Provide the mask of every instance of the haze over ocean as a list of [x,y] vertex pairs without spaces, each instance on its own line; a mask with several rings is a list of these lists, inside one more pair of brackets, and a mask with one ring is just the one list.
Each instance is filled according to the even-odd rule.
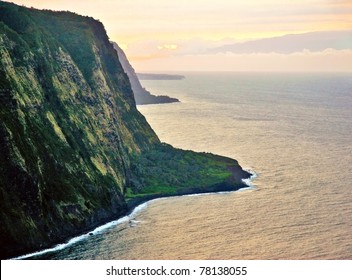
[[352,259],[352,191],[350,179],[352,171],[352,74],[206,73],[178,73],[186,75],[186,79],[177,81],[141,81],[152,94],[165,94],[180,99],[181,103],[138,106],[139,110],[143,113],[161,140],[180,148],[215,153],[237,159],[243,167],[254,170],[258,175],[254,183],[254,189],[231,193],[169,198],[149,203],[147,207],[134,216],[131,221],[120,224],[104,233],[92,236],[70,247],[46,256],[46,258],[91,259]]

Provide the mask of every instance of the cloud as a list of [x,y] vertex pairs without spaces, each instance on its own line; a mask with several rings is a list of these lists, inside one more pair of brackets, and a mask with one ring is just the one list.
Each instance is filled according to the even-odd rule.
[[214,48],[208,50],[209,53],[225,53],[227,52],[243,54],[256,53],[269,53],[273,52],[278,53],[288,54],[305,50],[309,50],[314,52],[318,52],[329,48],[338,50],[347,49],[352,49],[352,30],[347,31],[335,31],[315,32],[300,34],[295,34],[278,37],[255,40],[242,43],[224,45],[220,47]]
[[[139,58],[145,60],[149,58],[152,59],[159,56],[161,57],[172,56],[197,55],[207,53],[208,49],[217,47],[221,46],[225,44],[235,43],[236,41],[230,38],[228,38],[221,40],[207,40],[198,38],[194,38],[189,40],[178,40],[174,42],[170,42],[169,40],[148,40],[138,41],[133,44],[129,44],[127,48],[125,47],[126,55],[131,59],[137,59]],[[126,46],[126,44],[122,45]]]
[[158,45],[157,48],[159,50],[174,50],[178,49],[178,45],[176,44],[165,44],[161,45]]
[[182,40],[176,42],[157,40],[141,41],[127,49],[126,53],[134,67],[139,71],[202,71],[206,70],[219,71],[352,71],[352,31],[336,31],[334,32],[317,32],[285,36],[245,42],[236,42],[231,38],[217,41],[200,39]]
[[306,50],[289,54],[275,53],[259,53],[245,54],[225,53],[207,54],[195,55],[171,56],[159,57],[148,61],[132,60],[131,62],[138,71],[152,71],[157,72],[172,71],[176,71],[180,72],[185,71],[252,71],[260,72],[265,71],[290,72],[352,72],[352,50],[344,50],[327,49],[317,52],[313,52]]
[[206,39],[220,39],[225,37],[242,38],[262,38],[270,34],[281,35],[291,33],[324,30],[331,30],[352,28],[352,0],[259,0],[234,1],[228,0],[181,0],[177,1],[165,0],[141,0],[125,1],[103,0],[99,1],[93,0],[11,0],[19,4],[41,8],[73,11],[83,15],[88,15],[101,20],[104,24],[111,39],[115,41],[130,44],[142,39],[160,38],[161,40],[188,39],[199,37]]

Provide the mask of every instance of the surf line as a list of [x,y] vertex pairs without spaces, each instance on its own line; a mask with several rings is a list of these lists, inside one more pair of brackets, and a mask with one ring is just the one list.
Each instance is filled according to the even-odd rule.
[[90,236],[95,235],[101,234],[105,232],[109,229],[117,225],[125,223],[130,223],[133,218],[140,212],[147,207],[149,203],[153,203],[160,200],[169,199],[173,197],[185,197],[214,195],[218,195],[231,193],[244,191],[248,190],[255,189],[255,187],[252,182],[256,178],[258,177],[257,173],[250,169],[244,170],[248,172],[252,175],[247,179],[242,179],[242,182],[249,187],[239,189],[235,191],[209,192],[207,193],[189,194],[177,196],[162,197],[149,200],[135,207],[131,213],[116,220],[112,221],[100,226],[89,232],[72,238],[67,242],[58,244],[51,248],[46,249],[23,255],[10,259],[13,260],[20,260],[42,255],[47,253],[59,251],[71,246],[72,245],[90,237]]

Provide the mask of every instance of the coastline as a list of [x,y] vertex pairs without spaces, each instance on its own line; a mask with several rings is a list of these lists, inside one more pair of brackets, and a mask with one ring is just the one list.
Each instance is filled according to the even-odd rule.
[[227,192],[234,192],[244,188],[252,187],[244,180],[252,180],[251,178],[256,176],[255,172],[251,172],[243,170],[242,169],[243,173],[239,174],[235,168],[230,169],[232,175],[229,181],[222,183],[213,185],[206,188],[197,187],[193,188],[189,188],[181,190],[179,190],[175,193],[169,194],[153,194],[147,195],[140,197],[127,200],[127,204],[128,212],[129,214],[136,207],[141,204],[149,201],[161,198],[176,197],[181,196],[201,194],[207,194]]
[[[225,183],[212,186],[206,189],[196,188],[180,191],[175,194],[162,194],[148,195],[138,198],[134,198],[128,201],[127,202],[127,210],[125,214],[111,221],[94,228],[93,230],[84,230],[83,234],[70,238],[66,243],[53,244],[52,247],[15,257],[9,259],[12,260],[29,260],[33,257],[41,256],[47,253],[58,251],[62,250],[78,242],[90,237],[90,236],[104,233],[106,230],[119,224],[125,223],[134,218],[134,216],[146,207],[149,203],[157,201],[161,199],[166,199],[171,197],[194,196],[222,194],[231,193],[246,189],[250,189],[254,187],[250,182],[258,176],[253,170],[242,170],[241,175],[247,174],[246,176],[239,178],[240,174],[234,170],[231,171],[232,174],[230,182],[225,182]],[[235,186],[231,184],[232,180],[237,180],[240,179],[240,183]]]

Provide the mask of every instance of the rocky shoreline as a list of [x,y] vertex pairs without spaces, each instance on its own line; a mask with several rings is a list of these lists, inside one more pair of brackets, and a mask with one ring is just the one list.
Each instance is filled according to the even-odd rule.
[[94,234],[93,232],[99,228],[127,217],[133,213],[135,209],[143,204],[156,199],[189,195],[207,194],[223,192],[234,192],[244,188],[250,187],[241,180],[252,178],[253,174],[240,168],[234,167],[230,169],[232,175],[226,182],[207,187],[208,188],[191,188],[172,194],[153,194],[131,199],[127,201],[125,211],[119,215],[110,219],[106,219],[104,222],[95,224],[94,226],[90,226],[73,236],[67,239],[62,244],[53,243],[45,249],[12,258],[15,259],[33,259],[42,260],[51,259],[45,257],[45,254],[59,250],[61,250],[77,242]]
[[149,201],[154,199],[161,198],[181,196],[185,195],[200,194],[208,193],[229,192],[236,191],[245,188],[250,187],[242,181],[242,180],[251,178],[252,174],[242,169],[239,170],[235,167],[229,168],[232,174],[229,180],[223,183],[213,185],[206,188],[197,187],[180,190],[173,194],[153,194],[131,199],[127,201],[128,213],[131,213],[135,208],[141,204]]

